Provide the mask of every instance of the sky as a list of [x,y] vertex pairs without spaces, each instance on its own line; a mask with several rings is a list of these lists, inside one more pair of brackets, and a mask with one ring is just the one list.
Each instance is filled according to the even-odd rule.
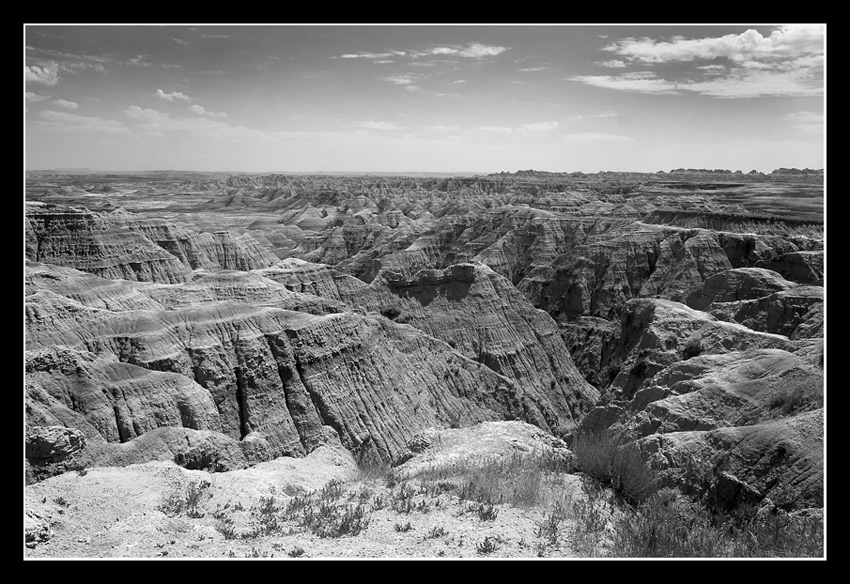
[[825,24],[759,25],[58,25],[25,24],[24,29],[25,169],[86,168],[97,170],[180,170],[242,172],[398,172],[490,173],[533,169],[552,172],[652,172],[691,167],[768,172],[778,168],[823,168],[825,160]]

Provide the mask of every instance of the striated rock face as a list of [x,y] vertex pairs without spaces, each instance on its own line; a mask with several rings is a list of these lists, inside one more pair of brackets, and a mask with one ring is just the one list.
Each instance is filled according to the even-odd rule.
[[715,234],[705,230],[690,230],[632,223],[615,230],[607,230],[560,257],[549,267],[532,271],[516,286],[537,306],[544,309],[559,320],[573,320],[581,316],[595,316],[615,320],[620,306],[632,298],[653,296],[682,301],[688,292],[709,276],[732,267]]
[[447,342],[462,354],[513,380],[515,389],[526,393],[526,419],[543,428],[558,432],[569,430],[593,404],[598,394],[581,376],[573,363],[553,320],[543,312],[533,308],[508,280],[482,265],[459,264],[443,270],[424,270],[411,279],[383,270],[371,285],[379,295],[383,311],[400,322],[405,322]]
[[703,286],[693,291],[687,298],[688,306],[708,312],[719,319],[740,323],[754,330],[779,334],[795,339],[822,337],[822,316],[823,288],[819,286],[806,286],[789,282],[776,272],[759,268],[738,268],[717,274],[706,280]]
[[277,262],[277,257],[248,235],[236,237],[225,231],[196,234],[158,219],[145,219],[120,210],[107,213],[98,213],[67,207],[29,205],[27,209],[26,236],[27,258],[34,261],[75,268],[108,279],[119,279],[146,282],[176,283],[188,281],[192,269],[229,269],[248,270],[270,266]]
[[417,429],[458,420],[466,422],[523,417],[530,402],[521,388],[509,392],[512,381],[455,352],[450,346],[413,328],[384,319],[347,313],[318,316],[275,308],[227,302],[170,310],[135,310],[116,312],[90,307],[43,289],[27,297],[27,324],[29,420],[34,425],[68,424],[110,443],[130,441],[159,427],[172,426],[215,431],[241,443],[247,459],[253,462],[286,454],[302,456],[327,440],[322,427],[332,426],[346,448],[372,448],[381,457],[390,460]]
[[729,491],[723,504],[732,507],[741,503],[758,505],[768,501],[787,510],[823,506],[823,371],[803,358],[782,349],[753,349],[697,356],[670,364],[651,376],[634,392],[610,392],[582,422],[580,432],[595,432],[605,430],[620,441],[637,443],[666,480],[691,492],[704,493],[709,488]]
[[762,268],[735,268],[715,274],[706,279],[699,288],[695,289],[688,295],[686,302],[690,307],[699,310],[706,310],[713,302],[724,303],[761,298],[776,292],[782,292],[794,287],[794,283],[789,282],[776,272]]
[[601,377],[611,379],[609,390],[615,394],[632,395],[643,383],[657,372],[674,363],[702,354],[717,354],[754,348],[778,348],[789,351],[796,351],[799,347],[784,336],[755,331],[736,323],[722,321],[705,312],[694,310],[681,303],[659,299],[633,299],[623,306],[618,333],[606,335],[607,343],[600,348],[602,357],[599,362]]
[[85,436],[79,429],[60,426],[27,426],[26,431],[26,458],[32,464],[37,465],[50,464],[64,461],[82,450],[86,444]]
[[109,279],[119,279],[143,281],[176,282],[187,281],[190,270],[174,256],[155,244],[141,233],[117,227],[101,220],[98,214],[73,208],[49,206],[28,206],[26,220],[27,242],[27,258],[35,261],[76,268]]
[[126,442],[157,427],[180,426],[197,429],[220,430],[221,424],[218,412],[208,392],[191,380],[177,374],[153,371],[114,359],[105,359],[88,352],[60,346],[28,351],[26,356],[27,418],[33,425],[44,426],[62,425],[80,429],[88,439],[112,442]]

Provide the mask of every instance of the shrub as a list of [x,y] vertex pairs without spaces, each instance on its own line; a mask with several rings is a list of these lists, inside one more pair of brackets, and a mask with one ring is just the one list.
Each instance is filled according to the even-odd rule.
[[217,510],[212,514],[216,521],[215,525],[215,529],[224,536],[226,540],[236,539],[237,536],[234,521],[227,513],[222,510]]
[[630,368],[630,376],[637,378],[643,378],[646,374],[648,367],[647,363],[644,359],[640,359]]
[[486,536],[484,540],[476,545],[476,549],[477,553],[483,555],[487,555],[492,553],[496,551],[498,547],[494,540],[490,536]]
[[610,438],[606,431],[597,433],[586,433],[576,436],[573,441],[572,448],[575,458],[575,463],[579,471],[603,484],[612,488],[614,492],[630,504],[637,504],[647,499],[657,489],[655,476],[634,444],[621,445]]
[[699,356],[703,351],[702,340],[698,337],[690,337],[686,343],[683,349],[682,355],[684,360],[687,360],[693,357]]
[[659,492],[636,509],[626,509],[613,524],[613,554],[619,557],[815,557],[823,556],[823,525],[818,517],[793,517],[784,513],[748,514],[713,513],[703,506],[687,499]]
[[445,536],[448,532],[442,527],[433,527],[428,533],[425,537],[428,539],[434,539]]
[[163,499],[158,507],[160,511],[169,516],[174,516],[186,513],[189,517],[200,518],[205,515],[198,509],[202,502],[205,491],[212,484],[208,481],[204,480],[196,483],[190,483],[183,492],[174,492],[170,493]]
[[297,547],[290,551],[286,554],[290,557],[296,558],[299,557],[303,557],[306,553],[304,549],[300,547]]
[[389,307],[381,310],[381,315],[391,320],[395,320],[401,314],[401,310],[396,307]]

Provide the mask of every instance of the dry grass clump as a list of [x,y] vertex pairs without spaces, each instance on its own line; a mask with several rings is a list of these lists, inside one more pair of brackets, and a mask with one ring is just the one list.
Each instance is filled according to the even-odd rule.
[[657,481],[654,473],[649,467],[635,445],[631,444],[622,445],[608,436],[607,432],[581,434],[575,437],[572,445],[576,470],[610,488],[628,504],[639,504],[651,496],[657,488]]
[[568,466],[566,461],[553,454],[523,454],[515,453],[508,457],[495,457],[473,462],[459,462],[430,469],[416,475],[415,479],[430,491],[449,492],[456,493],[459,499],[487,504],[507,504],[517,507],[533,507],[546,505],[555,498]]

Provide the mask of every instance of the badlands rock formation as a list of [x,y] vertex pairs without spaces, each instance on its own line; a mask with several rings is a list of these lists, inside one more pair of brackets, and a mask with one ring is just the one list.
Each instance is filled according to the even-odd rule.
[[283,456],[303,457],[331,443],[359,456],[376,456],[389,464],[404,457],[413,438],[436,429],[495,421],[524,421],[557,438],[604,430],[639,445],[663,474],[684,489],[699,489],[694,469],[737,492],[792,509],[821,506],[825,283],[822,174],[812,173],[740,174],[682,170],[668,175],[515,173],[463,178],[175,175],[146,180],[143,173],[106,185],[51,173],[39,176],[27,188],[25,281],[27,458],[32,481],[83,465],[122,465],[169,459],[188,468],[221,471],[248,467]]

